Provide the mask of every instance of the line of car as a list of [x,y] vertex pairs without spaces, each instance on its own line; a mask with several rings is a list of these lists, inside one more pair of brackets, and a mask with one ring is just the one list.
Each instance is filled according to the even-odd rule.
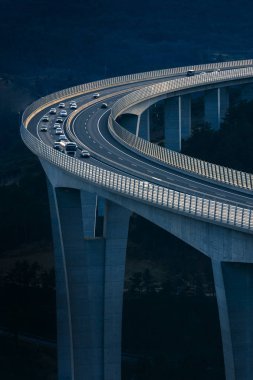
[[[78,148],[76,142],[70,142],[64,132],[61,125],[64,120],[64,118],[68,116],[68,113],[65,108],[66,106],[64,102],[60,102],[58,106],[61,110],[55,120],[53,127],[55,133],[58,137],[58,141],[54,142],[53,148],[69,155],[74,156]],[[52,121],[50,116],[57,115],[57,108],[54,107],[49,110],[48,114],[46,114],[42,117],[41,122],[46,123]],[[90,157],[90,153],[86,150],[81,150],[80,156],[86,158]],[[73,110],[77,109],[77,105],[75,101],[71,101],[69,104],[69,108]],[[42,124],[40,128],[40,132],[47,132],[48,128],[46,124]],[[99,94],[95,94],[99,96]]]
[[[64,102],[60,102],[58,106],[60,112],[58,113],[55,107],[51,108],[48,113],[43,116],[41,120],[43,123],[40,127],[40,132],[47,132],[49,127],[45,123],[49,123],[51,120],[51,116],[57,116],[53,125],[53,129],[55,129],[55,133],[58,137],[58,141],[55,141],[53,147],[55,149],[70,155],[74,156],[77,149],[77,144],[69,141],[68,140],[61,126],[64,120],[64,118],[68,116],[68,113],[66,109],[66,105]],[[90,154],[88,150],[81,150],[80,156],[84,158],[90,157]],[[70,101],[69,106],[70,110],[77,110],[77,105],[75,101]],[[92,98],[96,99],[100,97],[100,93],[94,93]],[[102,103],[100,108],[108,108],[108,103]]]

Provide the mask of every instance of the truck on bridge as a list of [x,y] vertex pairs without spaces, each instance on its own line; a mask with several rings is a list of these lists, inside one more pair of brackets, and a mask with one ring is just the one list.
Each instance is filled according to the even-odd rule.
[[77,144],[75,142],[65,141],[61,141],[59,142],[55,142],[54,144],[54,148],[63,152],[64,153],[68,154],[70,156],[75,156],[75,155],[77,148]]

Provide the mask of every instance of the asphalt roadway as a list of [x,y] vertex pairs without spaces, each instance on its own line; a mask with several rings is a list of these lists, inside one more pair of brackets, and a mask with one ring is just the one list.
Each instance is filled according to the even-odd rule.
[[[78,150],[76,154],[76,158],[82,160],[88,160],[89,163],[135,178],[179,191],[226,203],[235,205],[240,207],[253,208],[253,200],[250,190],[247,194],[234,187],[228,188],[218,182],[213,183],[206,180],[202,177],[197,178],[188,173],[160,163],[159,161],[154,162],[128,149],[122,145],[113,138],[108,130],[108,119],[110,112],[110,108],[118,99],[137,88],[160,82],[160,79],[117,86],[98,91],[101,96],[97,99],[93,99],[93,92],[69,99],[65,102],[68,118],[73,111],[69,108],[70,101],[75,100],[78,108],[85,107],[81,111],[77,112],[70,125],[67,129],[67,118],[64,118],[63,129],[69,140],[77,142]],[[51,106],[38,113],[30,122],[28,126],[29,131],[31,132],[45,143],[52,146],[57,139],[53,126],[57,117],[62,109],[58,107],[59,101],[53,106]],[[86,149],[91,153],[91,158],[81,158],[80,153],[81,149]],[[57,115],[49,115],[48,112],[51,107],[57,108]],[[50,116],[50,122],[42,122],[41,119],[46,113]],[[47,125],[49,132],[41,132],[40,128],[42,124]],[[105,102],[109,105],[107,109],[101,108],[101,104]],[[174,79],[179,76],[167,78]]]

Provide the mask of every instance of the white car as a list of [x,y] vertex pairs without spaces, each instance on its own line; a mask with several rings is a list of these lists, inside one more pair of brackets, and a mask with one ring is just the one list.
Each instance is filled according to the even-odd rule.
[[62,117],[57,117],[56,122],[57,123],[63,123],[63,121]]
[[70,109],[77,109],[77,105],[73,103],[71,104],[70,105]]
[[40,131],[43,132],[47,132],[47,130],[48,130],[46,126],[41,126]]
[[188,77],[196,75],[195,74],[195,70],[193,69],[191,69],[187,71],[186,76]]
[[62,110],[60,113],[61,118],[62,117],[66,117],[67,115],[67,111],[66,110]]
[[49,116],[45,115],[44,115],[42,119],[43,122],[49,122]]
[[62,135],[63,134],[63,130],[60,128],[56,128],[55,134],[58,135]]
[[95,93],[94,95],[93,93],[93,98],[97,99],[98,97],[99,99],[100,95],[99,93]]
[[55,123],[53,127],[54,129],[59,128],[61,128],[61,124],[59,123]]
[[90,153],[86,150],[82,150],[81,153],[81,157],[88,158],[90,157]]
[[51,114],[56,114],[57,111],[56,108],[51,108],[49,112]]
[[61,108],[65,108],[65,103],[63,102],[61,102],[58,107]]
[[68,140],[65,134],[61,134],[59,137],[59,141],[67,141]]
[[76,104],[76,101],[70,101],[70,105],[75,104]]

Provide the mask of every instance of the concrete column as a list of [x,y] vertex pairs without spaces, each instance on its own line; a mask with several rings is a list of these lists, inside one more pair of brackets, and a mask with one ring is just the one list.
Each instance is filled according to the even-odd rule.
[[58,372],[58,380],[74,380],[73,341],[70,316],[70,309],[66,263],[62,242],[62,238],[57,205],[54,190],[48,180],[48,191],[50,207],[51,221],[54,249],[55,273],[56,279],[57,323],[57,350]]
[[181,134],[182,139],[188,139],[191,135],[191,95],[184,95],[180,97],[181,99]]
[[165,101],[164,115],[165,129],[165,147],[177,151],[181,151],[181,97],[174,97],[166,100]]
[[[104,238],[83,238],[83,222],[90,213],[83,214],[87,209],[84,205],[86,196],[78,190],[59,188],[54,189],[50,188],[49,192],[55,248],[57,301],[58,362],[59,374],[59,380],[120,380],[121,356],[121,321],[126,247],[128,231],[129,212],[121,207],[108,202],[106,209],[105,230]],[[94,225],[93,218],[90,218],[92,226]]]
[[205,121],[209,123],[211,127],[215,130],[217,130],[220,128],[220,124],[223,119],[224,118],[226,113],[229,106],[229,102],[228,91],[226,88],[217,88],[219,89],[214,89],[206,91],[205,94]]
[[125,257],[127,245],[129,219],[131,212],[111,202],[107,201],[105,210],[104,231],[104,235],[106,242],[105,253],[104,292],[104,380],[121,380],[121,336],[122,316],[123,296],[125,269]]
[[223,345],[224,356],[226,375],[226,379],[231,380],[251,380],[253,377],[253,264],[237,263],[233,263],[213,261],[213,269],[217,299],[218,304]]
[[148,109],[142,113],[142,114],[138,116],[137,126],[136,135],[146,140],[150,141],[150,116],[149,109]]
[[220,93],[219,89],[213,89],[205,92],[205,103],[204,112],[205,122],[209,123],[211,127],[215,130],[218,130],[220,127]]
[[224,87],[220,88],[220,116],[221,122],[223,121],[229,108],[229,91],[228,87]]
[[96,220],[97,201],[97,197],[95,193],[90,193],[85,191],[81,191],[81,203],[82,207],[83,223],[82,223],[84,231],[83,230],[84,235],[82,235],[86,238],[95,238]]

